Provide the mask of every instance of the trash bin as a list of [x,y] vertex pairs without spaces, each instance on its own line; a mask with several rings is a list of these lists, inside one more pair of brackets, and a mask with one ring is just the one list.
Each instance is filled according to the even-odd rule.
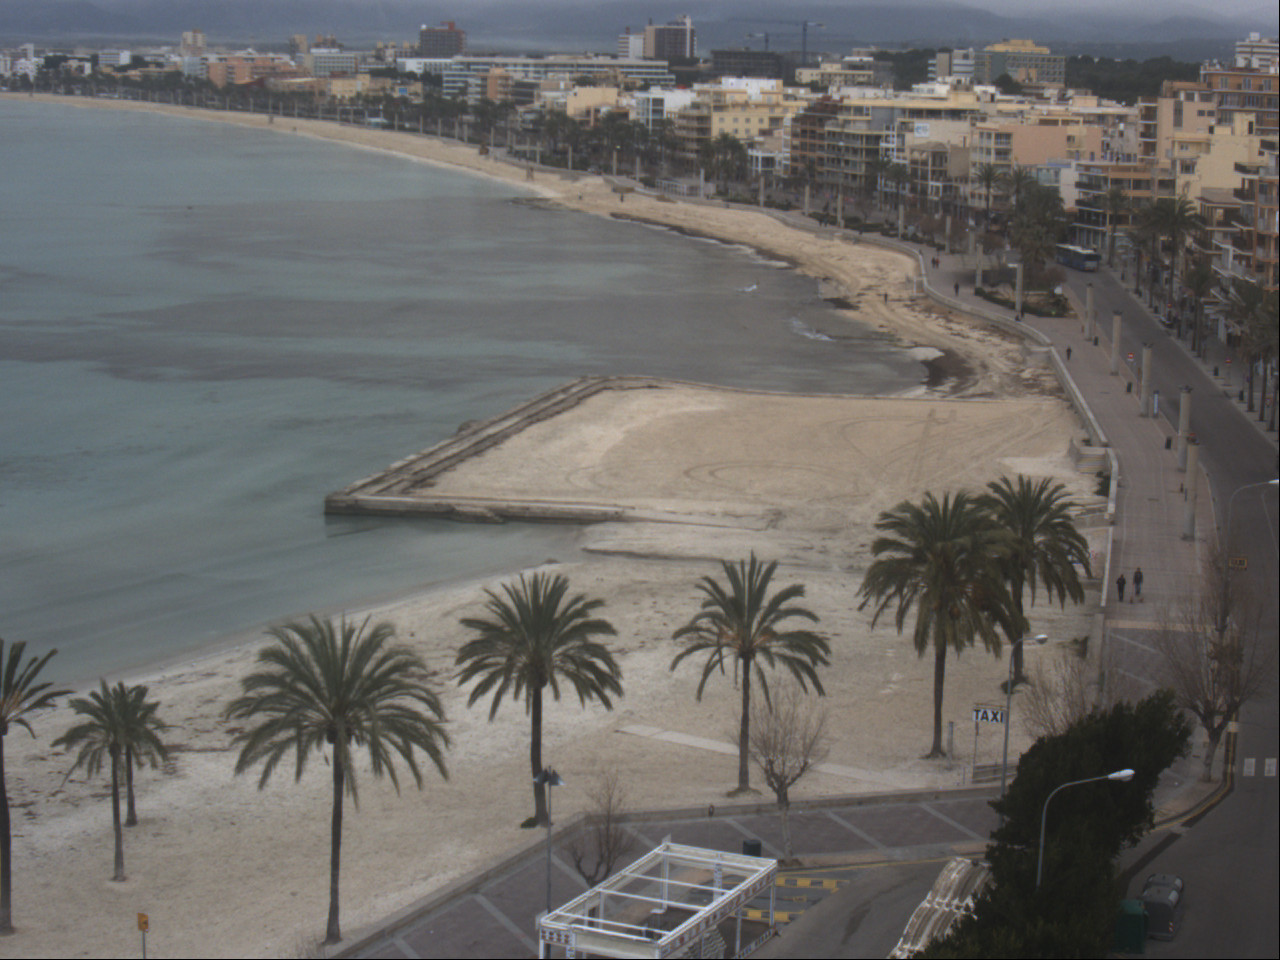
[[762,856],[762,841],[758,840],[744,840],[742,844],[742,851],[744,855],[758,858]]
[[1144,954],[1147,935],[1147,920],[1141,899],[1122,900],[1116,922],[1114,942],[1114,950],[1119,953],[1136,954]]
[[1168,450],[1172,448],[1172,444],[1173,438],[1172,436],[1167,436],[1165,442],[1165,449]]
[[1126,383],[1126,393],[1133,393],[1133,383],[1134,382],[1130,381]]

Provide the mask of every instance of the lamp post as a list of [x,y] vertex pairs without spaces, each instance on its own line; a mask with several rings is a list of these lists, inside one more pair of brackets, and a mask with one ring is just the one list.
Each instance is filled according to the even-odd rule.
[[1222,583],[1218,621],[1218,629],[1220,636],[1225,634],[1227,618],[1229,575],[1229,558],[1231,534],[1231,521],[1234,499],[1240,493],[1246,490],[1264,486],[1275,486],[1280,485],[1280,479],[1267,480],[1243,485],[1234,491],[1228,501],[1228,508],[1224,530],[1222,548],[1222,566],[1221,575]]
[[546,913],[551,913],[551,891],[552,847],[551,841],[552,831],[551,803],[552,795],[552,787],[563,786],[565,782],[553,768],[546,767],[534,777],[535,784],[545,786],[547,795],[547,829],[546,852]]
[[1046,799],[1042,811],[1042,819],[1040,833],[1036,880],[1037,891],[1041,884],[1043,865],[1045,834],[1048,806],[1053,797],[1059,792],[1067,787],[1105,780],[1129,782],[1136,772],[1132,769],[1127,768],[1107,774],[1064,783],[1053,790]]
[[[1010,721],[1011,698],[1014,685],[1013,675],[1014,659],[1014,650],[1021,648],[1027,638],[1021,637],[1011,646],[1009,660],[1009,674],[1006,683],[1006,707],[1004,717],[1004,740],[1001,773],[1000,798],[1005,797],[1007,778],[1008,752]],[[1039,634],[1033,638],[1037,644],[1042,645],[1048,640],[1047,634]],[[1005,817],[1001,814],[1002,825]]]

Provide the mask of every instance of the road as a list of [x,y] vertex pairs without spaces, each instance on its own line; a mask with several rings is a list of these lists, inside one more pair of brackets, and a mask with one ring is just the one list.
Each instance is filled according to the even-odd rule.
[[[1235,786],[1228,797],[1184,833],[1145,856],[1129,890],[1134,896],[1148,872],[1174,872],[1186,878],[1188,910],[1181,933],[1174,942],[1148,945],[1148,954],[1157,957],[1280,957],[1280,928],[1275,917],[1275,904],[1280,901],[1280,879],[1276,867],[1280,853],[1280,800],[1276,775],[1264,776],[1266,760],[1280,753],[1280,720],[1274,682],[1270,691],[1243,708],[1238,739]],[[1176,426],[1178,414],[1176,399],[1182,386],[1191,386],[1191,429],[1201,443],[1200,458],[1212,487],[1219,541],[1229,543],[1228,555],[1247,558],[1245,575],[1263,606],[1262,634],[1274,649],[1277,642],[1278,523],[1276,488],[1240,488],[1277,478],[1276,448],[1225,394],[1223,385],[1213,379],[1110,273],[1091,274],[1100,326],[1107,330],[1114,310],[1123,315],[1122,356],[1140,358],[1143,343],[1152,344],[1152,381],[1162,398],[1160,414]],[[1086,276],[1074,273],[1069,282],[1083,303]],[[1235,492],[1231,536],[1225,540],[1227,505]],[[1240,776],[1252,759],[1253,776]],[[1238,371],[1231,386],[1241,388]]]

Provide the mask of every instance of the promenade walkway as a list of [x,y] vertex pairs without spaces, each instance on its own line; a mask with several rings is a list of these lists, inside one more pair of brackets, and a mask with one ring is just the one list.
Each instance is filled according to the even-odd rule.
[[[1098,631],[1103,649],[1093,652],[1118,676],[1132,679],[1141,695],[1151,684],[1149,634],[1159,628],[1163,616],[1195,588],[1213,531],[1212,497],[1202,476],[1192,485],[1178,466],[1175,432],[1166,416],[1141,417],[1135,367],[1123,361],[1117,374],[1111,373],[1111,317],[1099,310],[1096,346],[1080,319],[1028,319],[1028,362],[1059,364],[1069,395],[1082,399],[1097,432],[1115,454],[1117,467],[1113,536],[1104,567]],[[982,851],[995,818],[987,803],[995,791],[970,789],[943,794],[872,798],[840,798],[809,805],[792,816],[796,850],[808,873],[837,862],[853,870],[884,864],[883,884],[871,873],[830,883],[854,883],[830,908],[841,911],[840,925],[850,913],[862,917],[888,884],[897,894],[893,909],[905,910],[901,922],[927,890],[945,857]],[[545,907],[547,868],[542,846],[533,837],[526,849],[350,939],[340,955],[367,957],[491,957],[536,955],[535,917]],[[766,856],[781,856],[780,825],[769,804],[704,811],[672,811],[632,820],[627,828],[645,849],[664,840],[740,852],[744,841],[759,842]],[[1017,331],[1015,316],[973,295],[973,265],[963,257],[944,255],[934,269],[931,248],[919,263],[935,300]],[[1194,783],[1195,763],[1190,759],[1162,783],[1161,817],[1175,817],[1203,799],[1206,791]],[[846,928],[838,955],[886,955],[902,925],[889,922],[861,930],[856,922]],[[552,903],[562,903],[586,887],[559,849],[551,856],[550,893]],[[1194,534],[1186,538],[1188,490],[1196,490]],[[1133,602],[1132,577],[1139,565],[1145,573],[1141,601]],[[779,213],[778,219],[807,229],[822,230],[806,218]],[[815,910],[809,927],[831,925],[833,913]],[[1122,603],[1114,582],[1122,571],[1130,585]],[[1085,314],[1082,292],[1071,290],[1078,314]],[[787,956],[787,933],[770,951]],[[1224,358],[1212,352],[1207,365],[1222,364]],[[916,288],[904,290],[903,296],[922,296]],[[1129,311],[1142,309],[1131,297]],[[805,935],[803,919],[794,936]]]

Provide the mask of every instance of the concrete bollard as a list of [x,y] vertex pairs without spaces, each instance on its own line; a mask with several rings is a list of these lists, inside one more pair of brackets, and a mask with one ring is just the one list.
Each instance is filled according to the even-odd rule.
[[1115,311],[1113,315],[1113,323],[1111,353],[1111,367],[1110,371],[1112,376],[1118,376],[1120,367],[1120,347],[1122,327],[1122,315],[1120,311]]
[[1191,402],[1191,389],[1188,385],[1180,389],[1179,398],[1178,451],[1177,455],[1178,469],[1182,471],[1186,470],[1188,455],[1188,445],[1190,434]]
[[1152,393],[1151,380],[1152,348],[1150,344],[1144,344],[1142,348],[1141,361],[1141,373],[1140,416],[1145,417],[1151,416],[1151,397]]
[[1015,268],[1015,312],[1019,320],[1022,316],[1023,298],[1023,280],[1024,268],[1022,263],[1018,263]]
[[1198,483],[1198,442],[1190,442],[1187,448],[1186,478],[1184,485],[1186,500],[1184,514],[1184,527],[1182,535],[1182,540],[1193,540],[1195,536],[1195,519]]
[[1093,284],[1091,282],[1086,285],[1086,294],[1085,315],[1083,331],[1087,340],[1093,339],[1095,332],[1095,312]]

